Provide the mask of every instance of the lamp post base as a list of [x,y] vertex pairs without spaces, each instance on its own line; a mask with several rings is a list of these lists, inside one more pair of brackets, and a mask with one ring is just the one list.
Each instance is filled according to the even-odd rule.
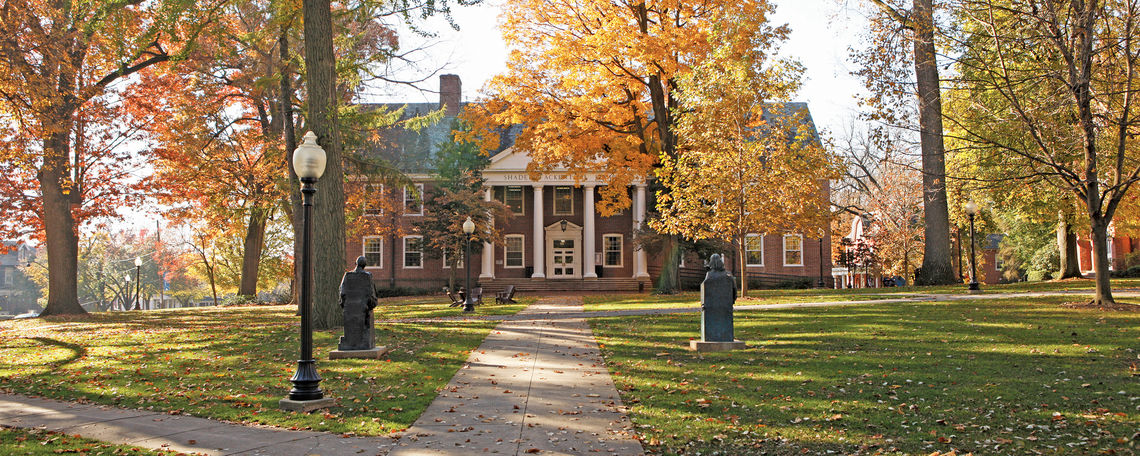
[[979,283],[977,282],[970,282],[968,285],[968,291],[971,293],[979,293],[981,292]]
[[335,399],[330,397],[325,397],[320,399],[303,401],[296,401],[287,397],[279,400],[279,408],[283,410],[290,411],[302,412],[306,413],[325,408],[335,405]]
[[293,384],[293,388],[290,390],[288,398],[293,401],[313,401],[322,399],[324,396],[319,386],[321,379],[317,373],[315,367],[315,360],[298,360],[297,370],[290,380]]

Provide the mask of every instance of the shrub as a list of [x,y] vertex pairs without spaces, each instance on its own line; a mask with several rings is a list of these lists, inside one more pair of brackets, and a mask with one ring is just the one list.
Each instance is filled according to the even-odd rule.
[[438,293],[438,289],[434,288],[425,288],[403,287],[398,286],[396,287],[376,288],[376,297],[379,298],[395,297],[410,296],[423,296]]

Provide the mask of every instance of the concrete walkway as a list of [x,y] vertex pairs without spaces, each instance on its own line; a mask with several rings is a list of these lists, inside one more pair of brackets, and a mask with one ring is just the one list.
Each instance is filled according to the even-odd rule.
[[[394,456],[427,455],[494,454],[523,455],[532,453],[577,455],[590,454],[641,455],[644,449],[633,437],[631,426],[589,327],[582,318],[554,319],[537,318],[503,322],[496,327],[444,390],[400,440],[390,454]],[[581,297],[552,297],[542,299],[521,312],[524,316],[581,311]]]
[[345,438],[337,434],[281,430],[272,428],[247,426],[194,417],[138,410],[129,410],[4,394],[0,394],[0,423],[8,426],[46,429],[111,443],[131,445],[146,448],[210,455],[260,455],[273,456],[296,455],[349,455],[362,454],[375,455],[393,440],[386,438]]

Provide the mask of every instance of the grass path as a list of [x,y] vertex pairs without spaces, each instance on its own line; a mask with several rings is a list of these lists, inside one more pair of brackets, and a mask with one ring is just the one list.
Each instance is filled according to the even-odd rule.
[[737,312],[736,336],[749,342],[748,350],[702,355],[686,350],[688,340],[699,336],[699,314],[599,318],[590,320],[615,382],[648,451],[663,454],[791,454],[836,452],[840,454],[928,454],[956,449],[958,453],[991,454],[1133,452],[1140,450],[1137,433],[1140,411],[1140,312],[1104,312],[1060,307],[1069,297],[878,304]]
[[[340,331],[316,331],[313,342],[323,389],[339,403],[324,413],[302,414],[279,411],[276,402],[287,394],[299,346],[298,319],[292,306],[260,306],[256,307],[203,308],[164,311],[100,313],[77,318],[50,318],[0,322],[0,390],[60,399],[187,414],[235,422],[363,435],[381,435],[406,428],[416,419],[467,358],[469,351],[478,346],[496,322],[483,321],[387,322],[376,325],[376,343],[393,349],[385,361],[328,360],[328,352],[336,347]],[[460,313],[441,304],[387,305],[377,307],[376,320]],[[526,306],[526,300],[514,306],[481,306],[480,313],[510,314]]]

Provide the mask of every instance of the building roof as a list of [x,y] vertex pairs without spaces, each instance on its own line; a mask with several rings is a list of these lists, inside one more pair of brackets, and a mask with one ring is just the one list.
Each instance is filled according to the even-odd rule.
[[[384,109],[391,112],[404,109],[400,121],[427,115],[453,102],[458,108],[447,110],[441,120],[416,131],[397,126],[380,132],[378,141],[370,146],[370,154],[382,159],[404,173],[431,173],[435,171],[434,163],[441,144],[450,141],[453,130],[457,127],[457,113],[471,103],[459,101],[459,87],[458,76],[445,75],[441,77],[441,101],[437,103],[372,103],[359,105],[365,110]],[[766,112],[766,120],[803,118],[809,129],[810,141],[819,143],[819,135],[806,102],[771,103],[780,107]],[[512,148],[525,125],[517,124],[500,130],[499,147],[489,154],[493,157]],[[455,78],[449,82],[444,78]],[[795,137],[794,129],[790,134]]]
[[[429,173],[435,170],[434,163],[441,144],[451,141],[452,133],[457,126],[457,116],[446,112],[440,121],[428,125],[417,131],[397,126],[386,129],[379,134],[379,143],[373,144],[371,153],[383,159],[401,171],[407,173]],[[372,103],[361,105],[364,110],[385,109],[393,112],[404,108],[400,121],[429,114],[440,109],[440,103]],[[493,156],[511,147],[522,129],[522,125],[515,125],[500,131],[500,146],[489,155]],[[470,103],[461,103],[464,107]]]
[[1004,238],[1006,234],[987,234],[980,244],[980,248],[987,250],[998,250],[1001,242]]

